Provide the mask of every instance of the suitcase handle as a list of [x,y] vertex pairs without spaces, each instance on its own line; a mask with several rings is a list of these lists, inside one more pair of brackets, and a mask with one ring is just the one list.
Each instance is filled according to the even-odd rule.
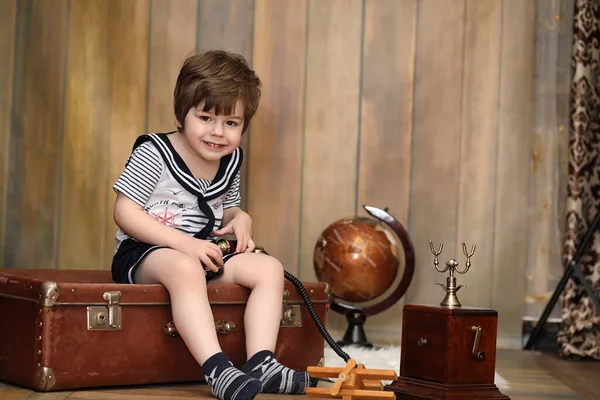
[[[231,333],[237,331],[237,323],[233,322],[221,320],[215,323],[215,328],[217,332],[225,335]],[[165,326],[164,330],[165,334],[173,337],[178,335],[177,329],[173,321],[171,321]]]

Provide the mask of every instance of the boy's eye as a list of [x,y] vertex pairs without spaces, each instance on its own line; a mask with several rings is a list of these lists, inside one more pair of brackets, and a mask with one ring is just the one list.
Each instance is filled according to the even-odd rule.
[[210,117],[204,115],[200,115],[202,116],[199,116],[200,120],[205,121],[210,121]]
[[227,121],[227,124],[231,126],[237,126],[237,123],[234,121]]

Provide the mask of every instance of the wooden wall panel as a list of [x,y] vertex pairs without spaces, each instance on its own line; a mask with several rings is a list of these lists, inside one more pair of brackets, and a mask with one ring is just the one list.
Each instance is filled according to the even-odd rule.
[[[357,168],[357,155],[360,124],[360,96],[362,13],[363,1],[351,0],[333,0],[326,3],[310,0],[309,4],[305,109],[305,123],[303,147],[300,229],[300,245],[299,278],[304,281],[316,281],[313,263],[314,247],[321,232],[332,222],[340,218],[354,215],[356,204]],[[343,328],[346,318],[333,312],[328,319],[328,326]]]
[[357,162],[357,149],[359,137],[359,127],[361,56],[362,4],[360,0],[333,0],[325,3],[309,0],[306,84],[305,105],[305,119],[302,170],[302,193],[300,222],[301,238],[299,277],[305,280],[314,280],[313,256],[316,240],[328,224],[342,217],[354,215],[356,200]]
[[[558,201],[554,201],[564,192],[558,185],[560,179],[556,169],[560,162],[559,145],[560,137],[558,119],[558,94],[557,89],[559,82],[558,65],[560,22],[555,19],[560,10],[559,4],[540,0],[536,0],[536,7],[534,41],[534,61],[532,105],[532,169],[531,184],[529,248],[525,271],[526,283],[525,305],[524,316],[529,319],[540,316],[563,273],[561,254],[562,246],[557,245],[560,241],[561,230],[559,226]],[[552,317],[560,317],[561,311],[557,306]]]
[[65,127],[62,144],[60,221],[58,266],[62,269],[100,269],[104,258],[105,222],[107,218],[106,197],[109,190],[107,171],[109,140],[111,129],[111,80],[114,69],[110,54],[110,2],[103,0],[72,0],[70,8],[69,23],[67,81],[65,92]]
[[242,55],[251,63],[253,50],[254,7],[254,0],[199,0],[199,21],[197,43],[198,51],[203,51],[211,49],[220,49],[237,52]]
[[[254,17],[254,0],[200,0],[199,7],[199,20],[197,44],[198,50],[221,49],[238,53],[245,57],[249,64],[252,64]],[[249,162],[249,141],[252,136],[250,127],[242,137],[241,146],[244,152],[244,156],[242,165],[240,190],[242,198],[241,208],[247,211],[247,193]]]
[[110,129],[107,133],[108,146],[107,169],[108,180],[106,185],[105,216],[105,226],[104,259],[98,269],[110,269],[115,249],[115,234],[118,229],[113,217],[113,209],[116,196],[112,186],[122,172],[136,137],[143,133],[146,127],[147,86],[149,35],[149,0],[129,0],[125,2],[118,0],[112,0],[110,27],[111,80],[112,88],[111,92]]
[[529,248],[529,215],[532,150],[531,137],[532,84],[534,59],[534,39],[535,2],[525,2],[518,0],[503,0],[502,43],[500,59],[500,95],[498,161],[496,187],[493,290],[491,306],[500,310],[498,335],[506,340],[514,340],[514,347],[520,342],[522,329],[522,318],[524,310],[525,280],[524,274]]
[[168,132],[176,130],[173,106],[173,92],[178,74],[186,56],[194,52],[196,47],[198,0],[178,0],[176,3],[170,0],[151,0],[149,65],[148,76],[148,94],[147,125],[145,130],[139,134],[154,132]]
[[[471,269],[464,275],[458,275],[461,284],[468,285],[459,292],[459,301],[467,306],[490,307],[490,294],[492,283],[489,279],[492,273],[494,253],[494,210],[496,166],[498,135],[498,122],[499,70],[502,22],[502,2],[496,1],[467,0],[462,111],[462,129],[461,134],[458,219],[456,246],[453,250],[456,258],[463,269],[466,259],[460,242],[465,242],[468,252],[476,244]],[[445,254],[444,262],[451,254]]]
[[12,96],[15,31],[16,7],[16,0],[0,0],[0,261],[4,258],[4,236],[6,205],[6,198],[8,178],[9,146],[11,119]]
[[406,300],[415,303],[438,303],[443,297],[443,290],[436,286],[436,282],[445,282],[444,275],[436,271],[433,265],[433,257],[429,249],[429,240],[437,247],[443,242],[444,250],[441,255],[441,266],[447,258],[455,257],[459,169],[464,42],[465,1],[442,2],[433,0],[421,0],[419,4],[417,41],[416,78],[414,98],[415,105],[414,116],[412,173],[411,178],[411,206],[409,228],[416,251],[416,269]]
[[[564,226],[564,218],[567,200],[569,152],[570,99],[572,66],[571,62],[573,46],[573,28],[574,24],[573,17],[575,0],[561,0],[559,13],[560,19],[557,23],[559,31],[557,55],[557,77],[556,86],[557,120],[559,135],[558,156],[559,160],[558,173],[558,185],[560,192],[556,200],[557,204],[558,215],[561,216],[558,221],[559,227],[562,230]],[[562,244],[559,244],[560,250],[562,253]]]
[[[362,92],[361,101],[361,115],[357,214],[367,216],[362,205],[371,205],[381,208],[389,207],[389,212],[407,228],[409,213],[409,207],[412,130],[413,98],[415,71],[414,67],[416,51],[415,47],[417,2],[413,0],[367,0],[365,6]],[[382,313],[368,318],[366,328],[377,326],[378,331],[392,332],[396,340],[401,327],[401,314],[404,303],[403,299],[394,306]],[[388,90],[391,86],[395,90]]]
[[252,128],[252,148],[249,159],[250,167],[248,198],[249,212],[253,219],[254,240],[282,262],[285,268],[293,274],[298,273],[298,227],[300,220],[303,114],[303,100],[305,73],[305,57],[307,4],[306,0],[289,1],[269,0],[256,0],[253,63],[264,84],[261,104]]
[[18,37],[15,50],[14,83],[12,95],[14,101],[12,106],[8,172],[10,178],[6,194],[6,213],[3,221],[6,234],[5,238],[2,264],[7,267],[22,268],[56,268],[56,244],[59,202],[59,170],[61,155],[61,142],[64,90],[68,2],[63,1],[33,0],[22,0],[17,3],[16,33]]

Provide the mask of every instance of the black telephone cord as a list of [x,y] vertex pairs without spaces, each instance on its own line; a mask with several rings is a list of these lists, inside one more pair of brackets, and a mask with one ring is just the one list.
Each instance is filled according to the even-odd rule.
[[[317,327],[325,340],[334,351],[339,356],[347,363],[351,356],[344,352],[331,336],[324,326],[322,322],[319,318],[310,299],[301,281],[293,275],[284,269],[284,274],[286,279],[294,284],[294,285],[298,290],[302,298],[308,309],[309,313],[313,319]],[[230,241],[222,239],[214,242],[220,247],[223,254],[231,254],[236,245],[237,241]],[[253,252],[260,253],[269,254],[263,247],[257,247]],[[223,273],[222,268],[219,272],[215,273],[215,276]]]
[[298,290],[306,305],[309,311],[309,313],[313,319],[317,327],[326,341],[335,352],[347,363],[350,358],[350,356],[342,350],[340,346],[336,343],[324,326],[322,322],[319,318],[305,289],[303,285],[300,280],[287,271],[284,270],[285,278],[294,284],[294,285]]

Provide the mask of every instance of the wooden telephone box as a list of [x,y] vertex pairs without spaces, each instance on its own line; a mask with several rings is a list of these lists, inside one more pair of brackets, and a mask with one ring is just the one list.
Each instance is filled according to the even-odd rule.
[[499,391],[494,382],[495,374],[497,326],[498,316],[496,310],[477,308],[463,307],[456,294],[462,286],[457,286],[455,273],[464,274],[470,269],[475,246],[468,252],[465,243],[461,243],[466,259],[465,268],[459,269],[459,264],[454,258],[446,261],[444,270],[440,268],[438,256],[442,251],[443,245],[436,251],[431,241],[430,248],[434,256],[434,267],[441,273],[448,271],[446,285],[439,284],[446,294],[439,306],[419,305],[405,305],[403,313],[400,368],[399,378],[384,388],[396,393],[396,399],[510,399]]
[[489,309],[467,308],[454,308],[420,305],[408,305],[404,307],[401,349],[400,370],[399,378],[384,388],[395,392],[397,400],[404,399],[510,399],[499,391],[494,382],[495,372],[497,326],[497,312]]

